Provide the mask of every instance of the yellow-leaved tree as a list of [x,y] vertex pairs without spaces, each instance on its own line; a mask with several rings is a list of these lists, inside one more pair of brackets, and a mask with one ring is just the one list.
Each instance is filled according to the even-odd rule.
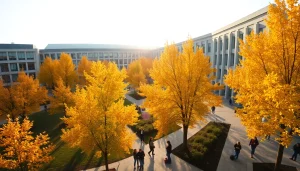
[[75,104],[73,107],[67,107],[67,116],[62,119],[67,124],[67,128],[63,130],[62,140],[68,143],[73,147],[77,146],[83,149],[84,151],[89,152],[96,149],[98,156],[103,156],[107,171],[108,169],[108,159],[109,155],[121,155],[125,152],[129,153],[129,149],[131,149],[134,138],[134,135],[128,130],[127,125],[132,125],[137,121],[138,115],[134,105],[124,106],[124,99],[126,91],[125,89],[127,85],[123,82],[126,77],[126,71],[124,70],[119,71],[117,65],[113,63],[108,63],[108,66],[99,61],[92,63],[90,76],[85,71],[85,76],[88,84],[85,88],[77,89],[74,96]]
[[1,79],[0,81],[0,115],[5,115],[9,114],[13,121],[19,116],[18,110],[16,109],[16,105],[17,105],[15,100],[12,94],[12,92],[10,88],[5,88],[3,85],[3,83]]
[[78,65],[78,69],[77,69],[79,80],[79,84],[83,86],[86,85],[86,80],[84,76],[84,72],[88,72],[86,73],[90,74],[91,66],[91,64],[92,62],[88,60],[86,56],[83,56],[81,60]]
[[65,114],[66,114],[66,105],[69,106],[69,107],[74,105],[74,96],[72,92],[71,91],[70,87],[66,87],[63,82],[61,78],[60,77],[58,81],[53,92],[53,97],[50,97],[50,102],[51,104],[50,109],[50,113],[52,114],[56,114],[62,112]]
[[193,50],[193,40],[189,39],[187,42],[183,43],[183,53],[178,52],[176,44],[166,45],[162,54],[159,59],[154,59],[153,68],[150,72],[150,76],[154,80],[154,84],[150,85],[145,84],[140,87],[140,91],[147,97],[143,105],[153,115],[156,120],[153,124],[159,132],[157,136],[161,136],[163,134],[167,134],[171,125],[175,123],[183,125],[183,143],[185,150],[188,150],[187,139],[188,128],[194,125],[197,121],[206,119],[204,118],[209,112],[211,106],[219,106],[221,103],[221,97],[213,94],[213,91],[222,88],[220,86],[211,84],[213,77],[213,70],[209,61],[209,57],[203,55],[202,49],[197,49],[195,53]]
[[63,81],[65,86],[72,88],[74,88],[76,84],[77,80],[78,79],[77,74],[75,70],[75,66],[73,63],[72,59],[70,55],[65,53],[61,53],[60,60],[59,58],[58,66],[56,69],[57,74],[58,76],[56,82],[60,77]]
[[131,62],[128,67],[127,74],[128,75],[127,80],[135,89],[137,89],[139,88],[141,84],[146,83],[146,77],[143,71],[142,65],[140,60],[136,60],[132,62]]
[[146,57],[142,57],[138,59],[140,62],[143,70],[143,74],[144,73],[147,80],[147,83],[149,78],[150,80],[150,74],[149,72],[150,70],[153,66],[153,58]]
[[49,57],[46,57],[43,63],[40,67],[40,70],[38,74],[38,80],[39,78],[40,83],[44,84],[49,88],[54,89],[56,78],[57,80],[57,75],[56,71],[58,67],[58,60],[53,60]]
[[0,128],[0,148],[4,149],[0,151],[0,168],[12,169],[17,170],[25,171],[30,170],[38,170],[45,163],[51,162],[52,158],[50,154],[54,147],[53,145],[49,144],[49,139],[48,135],[44,133],[40,134],[35,137],[32,136],[33,133],[30,130],[33,124],[33,123],[29,121],[26,117],[20,125],[18,118],[14,123],[10,118],[7,124],[4,124],[2,128]]
[[40,87],[39,81],[31,76],[26,75],[24,71],[18,73],[18,75],[17,82],[12,85],[11,90],[9,90],[11,94],[11,96],[14,102],[14,114],[10,113],[6,113],[14,115],[13,117],[21,116],[23,118],[28,115],[32,113],[40,110],[40,105],[44,103],[47,99],[48,98],[47,91],[45,87]]
[[268,18],[266,21],[269,31],[257,35],[252,34],[246,38],[246,42],[240,41],[240,55],[244,57],[240,64],[234,71],[231,69],[225,79],[225,83],[231,87],[237,94],[235,98],[237,102],[243,105],[242,109],[237,110],[237,116],[241,118],[241,122],[246,128],[247,133],[249,137],[271,135],[280,135],[276,138],[279,143],[278,154],[274,170],[279,170],[281,164],[284,147],[289,145],[294,135],[299,135],[300,118],[300,79],[298,78],[300,74],[300,8],[297,0],[275,0],[276,5],[269,5]]

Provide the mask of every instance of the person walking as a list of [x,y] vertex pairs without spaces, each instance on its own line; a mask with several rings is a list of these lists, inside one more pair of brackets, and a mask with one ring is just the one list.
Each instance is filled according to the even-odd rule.
[[260,144],[259,143],[257,137],[254,137],[254,139],[251,139],[249,145],[250,147],[251,145],[251,157],[252,159],[255,152],[256,147]]
[[138,161],[139,159],[140,169],[138,170],[143,170],[144,168],[144,160],[145,154],[143,150],[141,149],[140,148],[138,154],[137,152]]
[[134,166],[134,170],[136,167],[136,163],[138,168],[139,166],[139,164],[138,153],[136,149],[133,150]]
[[150,137],[149,144],[150,151],[148,152],[149,156],[151,156],[150,153],[151,151],[153,156],[154,154],[155,156],[154,152],[154,148],[155,148],[154,144],[153,139],[154,138]]
[[167,145],[166,150],[167,159],[166,163],[170,163],[169,164],[171,163],[171,159],[170,155],[172,150],[172,146],[170,142],[171,141],[167,141]]
[[211,108],[212,114],[215,114],[215,106],[212,106]]
[[242,148],[240,142],[239,141],[234,145],[235,155],[235,159],[238,159],[239,153],[240,155],[240,151]]
[[230,97],[229,102],[230,106],[232,106],[232,99]]
[[291,158],[290,159],[294,161],[296,161],[297,157],[297,156],[300,152],[300,143],[298,143],[294,145],[293,148],[294,153],[293,154]]
[[145,129],[141,128],[140,133],[141,145],[145,144],[144,143],[144,130]]

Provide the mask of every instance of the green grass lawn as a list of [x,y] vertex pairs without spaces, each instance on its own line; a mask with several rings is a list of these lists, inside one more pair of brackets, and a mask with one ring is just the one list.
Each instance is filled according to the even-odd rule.
[[[65,126],[64,125],[61,119],[64,115],[62,113],[58,114],[50,115],[48,112],[42,111],[36,113],[29,116],[29,119],[34,122],[33,127],[30,131],[33,131],[35,135],[45,131],[50,137],[50,141],[56,146],[54,150],[51,155],[55,158],[49,163],[44,165],[44,166],[41,170],[57,171],[60,170],[79,170],[91,168],[100,166],[104,164],[104,158],[95,158],[95,153],[88,154],[84,153],[81,149],[77,148],[71,148],[65,143],[60,139],[62,133],[61,129]],[[129,154],[119,154],[122,156],[109,156],[109,163],[121,160],[127,157],[131,156],[132,150]],[[124,105],[129,105],[132,103],[126,99],[125,100]]]

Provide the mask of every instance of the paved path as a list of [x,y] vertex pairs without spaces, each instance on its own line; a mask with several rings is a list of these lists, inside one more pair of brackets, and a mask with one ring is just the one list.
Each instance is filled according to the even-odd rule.
[[[246,135],[245,127],[241,125],[240,119],[235,116],[234,111],[225,101],[224,107],[220,108],[216,108],[216,113],[219,119],[223,121],[232,124],[225,144],[223,150],[218,166],[217,171],[246,171],[246,170],[250,171],[254,162],[260,163],[264,162],[269,163],[275,163],[276,161],[278,147],[278,143],[274,139],[274,135],[269,142],[268,140],[260,143],[255,152],[254,159],[250,159],[250,153],[249,140]],[[287,165],[294,166],[300,168],[299,156],[297,162],[293,161],[289,159],[293,153],[292,147],[297,141],[300,142],[300,140],[296,136],[291,144],[288,148],[284,149],[284,153],[282,163]],[[236,141],[240,141],[242,146],[241,152],[237,161],[231,161],[229,157],[233,152],[233,147]]]

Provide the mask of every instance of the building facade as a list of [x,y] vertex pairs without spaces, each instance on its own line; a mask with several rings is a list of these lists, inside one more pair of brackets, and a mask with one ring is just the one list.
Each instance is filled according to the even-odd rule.
[[10,85],[17,80],[18,72],[23,71],[24,71],[29,75],[36,77],[37,72],[39,69],[38,50],[34,45],[30,44],[0,44],[0,77],[3,81],[5,87]]
[[77,66],[83,56],[86,56],[89,60],[94,61],[99,61],[97,60],[115,62],[120,69],[124,67],[127,68],[130,63],[140,57],[151,57],[151,49],[140,48],[132,46],[119,45],[97,44],[49,44],[47,47],[39,52],[40,62],[42,63],[46,57],[50,57],[53,59],[59,59],[62,52],[66,53],[70,55],[73,59],[73,63]]
[[[256,34],[260,33],[267,29],[264,21],[267,17],[268,7],[265,7],[241,19],[218,30],[212,33],[197,37],[193,39],[194,43],[194,48],[201,47],[206,56],[209,56],[212,67],[216,69],[215,76],[216,78],[213,82],[213,84],[218,83],[225,86],[223,90],[216,91],[215,93],[222,96],[225,96],[225,98],[230,98],[234,96],[234,93],[228,86],[224,85],[224,76],[227,74],[229,69],[235,69],[239,62],[242,58],[239,54],[239,39],[246,41],[246,36],[250,34],[252,31]],[[163,52],[163,48],[153,50],[152,56],[159,56]],[[182,42],[175,44],[178,46],[178,50],[182,51]]]
[[[117,64],[119,68],[128,67],[129,64],[140,57],[159,57],[164,49],[163,47],[154,49],[150,49],[132,46],[120,45],[96,44],[49,44],[46,48],[39,51],[31,45],[23,45],[5,44],[1,46],[0,43],[0,74],[5,84],[9,84],[15,81],[17,77],[17,72],[22,69],[29,74],[35,75],[47,55],[53,59],[59,59],[62,52],[67,53],[72,57],[73,63],[77,66],[82,57],[85,56],[92,61],[104,60],[109,61],[113,61]],[[224,76],[227,74],[229,69],[235,69],[236,67],[243,58],[239,54],[239,39],[245,42],[245,37],[252,32],[257,34],[267,29],[264,21],[267,17],[268,7],[265,7],[241,19],[214,32],[194,38],[194,49],[201,47],[206,56],[209,56],[212,65],[211,67],[216,69],[215,76],[213,84],[218,83],[224,86],[224,89],[214,92],[217,94],[229,98],[234,96],[233,91],[228,86],[224,85]],[[179,51],[182,51],[182,42],[176,44]]]

